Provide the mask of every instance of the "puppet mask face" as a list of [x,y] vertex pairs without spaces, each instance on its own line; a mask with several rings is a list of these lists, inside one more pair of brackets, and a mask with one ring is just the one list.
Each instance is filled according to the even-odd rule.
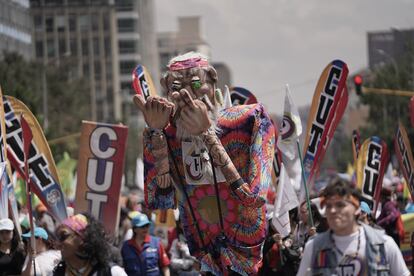
[[204,68],[197,67],[175,71],[169,71],[165,78],[165,87],[167,91],[169,96],[174,92],[178,92],[182,89],[187,90],[194,99],[201,99],[205,95],[209,98],[212,103],[214,103],[214,90],[215,78],[214,80],[215,71],[212,67]]

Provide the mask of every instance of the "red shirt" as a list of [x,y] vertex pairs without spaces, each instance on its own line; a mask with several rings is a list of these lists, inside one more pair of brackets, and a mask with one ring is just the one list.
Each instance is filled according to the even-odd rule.
[[[170,261],[162,244],[162,242],[159,242],[159,246],[158,250],[159,254],[159,267],[167,267],[170,263]],[[134,238],[131,238],[128,242],[128,244],[132,246],[136,251],[138,255],[140,255],[142,251],[143,245],[145,243],[149,243],[151,238],[150,235],[146,235],[142,244],[141,245],[137,244],[137,243]]]

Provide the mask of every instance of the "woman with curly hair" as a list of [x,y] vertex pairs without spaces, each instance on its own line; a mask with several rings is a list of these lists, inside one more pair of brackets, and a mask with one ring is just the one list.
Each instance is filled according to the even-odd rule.
[[112,263],[111,252],[111,247],[104,229],[101,223],[96,220],[92,217],[87,215],[78,214],[65,219],[56,231],[56,235],[60,243],[60,247],[62,256],[62,261],[55,267],[53,275],[58,276],[84,276],[117,275],[122,276],[126,274],[122,268]]

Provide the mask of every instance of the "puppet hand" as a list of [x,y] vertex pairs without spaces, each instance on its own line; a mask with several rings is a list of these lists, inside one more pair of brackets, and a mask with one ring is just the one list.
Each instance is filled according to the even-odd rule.
[[236,195],[243,205],[249,207],[255,208],[259,208],[263,206],[264,205],[266,201],[263,197],[256,195],[253,194],[247,184],[248,183],[244,183],[237,188],[233,190]]
[[164,98],[160,97],[155,97],[149,96],[146,101],[142,95],[135,95],[133,99],[135,104],[141,111],[144,115],[145,120],[147,124],[150,128],[159,129],[163,129],[168,123],[171,115],[174,109],[174,104],[170,102]]
[[174,92],[172,95],[173,98],[178,105],[180,109],[180,116],[179,118],[182,122],[183,128],[189,133],[193,135],[199,135],[210,128],[211,124],[212,124],[209,117],[208,110],[206,105],[203,101],[196,99],[192,99],[188,91],[182,88],[180,92]]

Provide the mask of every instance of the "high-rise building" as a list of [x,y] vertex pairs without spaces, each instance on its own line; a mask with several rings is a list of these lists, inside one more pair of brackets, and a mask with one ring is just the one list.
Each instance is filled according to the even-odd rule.
[[156,46],[155,17],[154,0],[115,0],[117,24],[119,57],[120,79],[120,84],[123,101],[123,109],[124,117],[130,125],[133,124],[133,117],[137,117],[138,113],[137,108],[131,108],[132,102],[131,98],[134,93],[131,83],[132,71],[137,64],[144,64],[152,76],[156,81],[159,77],[159,73],[158,52]]
[[91,117],[93,121],[108,122],[116,122],[122,119],[122,102],[119,75],[119,62],[116,12],[113,0],[30,0],[34,29],[33,33],[35,54],[36,59],[46,65],[52,63],[69,68],[75,77],[84,77],[88,80],[90,92],[89,96],[91,109]]
[[209,57],[211,56],[210,47],[201,34],[200,27],[200,16],[196,16],[192,17],[178,17],[178,30],[175,32],[164,32],[158,33],[158,49],[160,57],[161,72],[164,72],[169,61],[172,57],[191,51],[199,52]]
[[33,57],[32,44],[32,22],[29,7],[29,0],[0,0],[0,58],[4,51],[17,52],[23,56],[27,61]]
[[[192,51],[201,53],[211,59],[211,55],[210,46],[201,34],[200,16],[192,16],[188,17],[178,17],[178,30],[175,32],[162,32],[158,34],[158,49],[160,57],[160,71],[163,72],[167,70],[166,66],[171,58],[184,53]],[[219,76],[217,86],[223,91],[225,85],[231,86],[231,70],[224,62],[212,62],[212,66],[214,66]]]
[[368,56],[369,66],[372,70],[377,66],[381,66],[381,64],[391,64],[393,63],[395,67],[399,60],[403,59],[406,54],[413,49],[414,45],[414,29],[407,29],[403,30],[393,28],[393,29],[385,31],[367,32],[368,48]]
[[132,92],[131,77],[133,68],[138,64],[144,64],[149,70],[152,76],[158,79],[159,74],[158,55],[156,47],[156,36],[154,24],[154,0],[31,0],[31,5],[33,17],[35,57],[44,64],[53,63],[60,65],[75,67],[74,74],[80,76],[85,77],[89,80],[91,109],[91,118],[98,121],[109,122],[129,121],[130,116],[136,113],[136,108],[129,108],[132,104],[131,96]]

